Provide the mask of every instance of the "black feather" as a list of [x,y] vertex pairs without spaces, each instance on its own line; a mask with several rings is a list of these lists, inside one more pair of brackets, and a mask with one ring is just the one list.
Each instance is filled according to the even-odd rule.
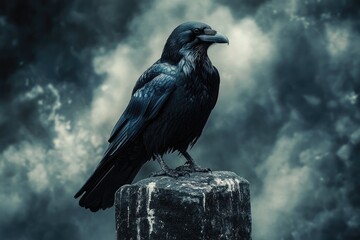
[[208,25],[196,22],[190,22],[181,25],[174,30],[168,39],[163,51],[161,58],[140,77],[134,87],[129,104],[113,129],[108,140],[109,145],[96,169],[80,190],[75,194],[75,198],[81,197],[79,205],[94,211],[107,208],[113,205],[115,191],[121,186],[131,182],[144,163],[158,155],[162,155],[170,151],[184,151],[195,143],[200,136],[211,111],[217,101],[219,86],[219,75],[217,70],[212,64],[207,55],[207,49],[215,41],[226,42],[227,38],[222,35],[217,36],[209,35],[197,36],[193,29],[202,29],[202,32],[217,33],[213,31],[207,31],[203,29],[211,29]]

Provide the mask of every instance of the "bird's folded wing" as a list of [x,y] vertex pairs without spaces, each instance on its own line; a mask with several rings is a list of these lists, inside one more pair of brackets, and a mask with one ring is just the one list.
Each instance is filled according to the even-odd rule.
[[133,141],[138,135],[159,112],[165,104],[175,88],[174,79],[170,76],[163,74],[153,79],[153,80],[141,88],[134,92],[128,106],[118,121],[114,128],[108,141],[110,143],[104,155],[109,157]]
[[98,165],[92,175],[80,190],[76,193],[75,197],[79,197],[84,191],[91,191],[111,170],[119,159],[115,156],[121,155],[121,151],[139,135],[147,125],[162,109],[176,87],[174,80],[171,76],[161,74],[150,81],[142,87],[135,91],[126,109],[115,126],[108,141],[109,141],[109,145],[104,154],[103,158]]

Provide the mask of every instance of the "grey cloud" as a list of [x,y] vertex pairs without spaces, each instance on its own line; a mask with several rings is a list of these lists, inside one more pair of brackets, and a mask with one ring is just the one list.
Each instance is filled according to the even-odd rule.
[[[91,1],[51,2],[47,5],[26,4],[15,1],[0,9],[0,21],[4,34],[0,36],[1,58],[1,67],[0,160],[0,236],[5,239],[115,239],[113,210],[92,214],[78,207],[72,196],[99,161],[109,133],[128,101],[131,88],[138,77],[147,67],[159,58],[165,40],[174,27],[183,21],[198,20],[206,22],[230,38],[230,46],[213,46],[208,54],[219,70],[222,78],[219,100],[202,136],[191,152],[200,163],[215,170],[232,170],[251,181],[254,239],[357,239],[360,235],[359,203],[359,131],[360,57],[358,12],[355,1],[279,1],[200,2],[158,1],[148,4],[109,0],[100,5]],[[157,164],[148,163],[137,178],[144,178]],[[167,156],[174,166],[183,162],[175,156]]]

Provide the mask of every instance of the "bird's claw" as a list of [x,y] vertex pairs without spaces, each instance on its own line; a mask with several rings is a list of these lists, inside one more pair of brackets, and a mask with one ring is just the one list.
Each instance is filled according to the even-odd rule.
[[208,172],[212,173],[212,170],[209,168],[202,168],[198,166],[196,166],[192,169],[195,169],[192,171],[197,172],[202,172],[207,173]]
[[193,172],[189,165],[183,165],[175,168],[176,171],[180,171],[187,172],[188,173]]
[[168,176],[177,179],[178,177],[185,176],[185,175],[190,176],[190,175],[187,171],[183,171],[175,169],[176,170],[170,169],[169,169],[166,171],[162,170],[155,172],[150,175],[151,177],[164,176]]
[[210,168],[202,168],[196,165],[189,165],[185,164],[185,165],[180,166],[175,169],[175,170],[180,171],[184,171],[188,173],[197,172],[212,172]]
[[204,168],[199,170],[202,172],[208,172],[212,173],[212,170],[209,168]]

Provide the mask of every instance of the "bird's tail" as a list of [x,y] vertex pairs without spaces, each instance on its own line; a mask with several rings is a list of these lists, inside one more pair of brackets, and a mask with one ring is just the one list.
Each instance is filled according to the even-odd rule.
[[117,190],[123,185],[131,183],[134,178],[144,163],[146,161],[122,161],[119,159],[106,159],[107,161],[101,163],[94,172],[81,189],[76,193],[74,197],[77,198],[81,196],[79,203],[80,206],[87,208],[94,212],[98,211],[100,209],[105,209],[111,207],[114,203],[114,195]]

